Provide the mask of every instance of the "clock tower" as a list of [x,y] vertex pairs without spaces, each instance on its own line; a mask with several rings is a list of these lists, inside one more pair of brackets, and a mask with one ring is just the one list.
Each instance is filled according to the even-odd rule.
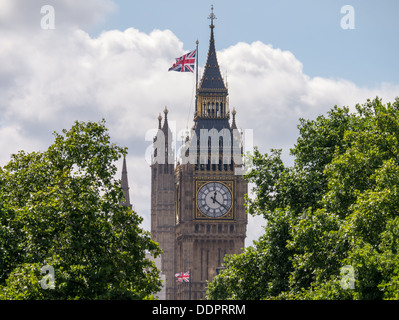
[[[196,92],[196,103],[194,117],[194,125],[191,131],[191,135],[187,136],[180,161],[174,167],[173,190],[170,190],[172,174],[163,181],[169,181],[157,196],[153,187],[152,204],[154,208],[169,207],[169,212],[163,212],[165,219],[157,217],[161,212],[152,211],[153,222],[152,229],[153,235],[159,235],[160,231],[155,221],[163,221],[170,216],[172,207],[174,211],[174,221],[168,220],[168,226],[163,227],[163,232],[168,231],[163,238],[168,241],[159,244],[164,252],[162,259],[167,261],[174,260],[174,267],[169,262],[166,270],[161,270],[167,275],[166,287],[170,294],[169,298],[182,300],[195,299],[204,299],[207,281],[211,281],[223,267],[223,260],[226,255],[241,253],[245,241],[247,225],[247,216],[244,203],[247,192],[247,183],[240,174],[242,165],[242,136],[236,125],[236,110],[232,110],[230,118],[228,91],[221,74],[216,55],[214,33],[214,16],[212,7],[210,30],[210,39],[207,60],[202,77]],[[178,283],[168,275],[190,271],[190,283]],[[157,177],[153,175],[152,185],[158,186]],[[162,199],[169,205],[157,203],[156,198]],[[173,199],[164,197],[165,194],[173,195]],[[172,236],[174,240],[173,246],[171,242]]]

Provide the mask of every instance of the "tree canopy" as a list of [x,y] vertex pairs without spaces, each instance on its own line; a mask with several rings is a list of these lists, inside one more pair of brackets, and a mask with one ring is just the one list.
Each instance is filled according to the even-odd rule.
[[255,184],[253,191],[256,199],[248,199],[248,212],[254,215],[263,215],[267,221],[264,235],[250,247],[246,248],[242,254],[229,256],[225,260],[226,269],[208,285],[207,294],[208,299],[399,299],[399,291],[399,98],[393,103],[383,104],[380,98],[356,106],[356,112],[351,113],[347,107],[331,109],[326,116],[322,115],[313,120],[300,119],[298,140],[291,152],[295,159],[293,167],[286,167],[281,159],[281,150],[271,150],[270,154],[262,154],[255,149],[252,169],[247,175],[248,181]]
[[69,131],[63,129],[62,134],[54,133],[55,141],[46,151],[27,153],[23,151],[11,156],[11,161],[0,170],[0,299],[142,299],[149,298],[160,289],[159,272],[152,261],[146,258],[146,252],[156,256],[160,253],[160,248],[151,239],[150,234],[139,227],[143,219],[128,207],[119,205],[124,198],[120,181],[114,177],[118,169],[114,164],[127,150],[110,142],[110,136],[103,120],[98,123],[88,122],[76,122]]

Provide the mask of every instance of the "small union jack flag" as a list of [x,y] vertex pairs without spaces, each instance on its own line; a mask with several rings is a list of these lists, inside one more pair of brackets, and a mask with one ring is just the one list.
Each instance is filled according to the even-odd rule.
[[179,58],[176,58],[176,62],[173,65],[168,71],[187,72],[192,72],[193,74],[195,67],[196,57],[197,49],[186,54]]
[[176,273],[175,275],[177,283],[178,282],[190,282],[190,271],[183,273]]

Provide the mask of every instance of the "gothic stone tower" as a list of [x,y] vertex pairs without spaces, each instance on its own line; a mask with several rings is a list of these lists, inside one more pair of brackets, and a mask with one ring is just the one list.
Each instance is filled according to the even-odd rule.
[[[211,281],[221,269],[226,254],[236,254],[242,251],[246,235],[247,219],[244,203],[244,199],[247,192],[247,182],[237,173],[241,167],[241,135],[237,129],[235,118],[236,113],[233,108],[233,117],[231,125],[228,101],[228,91],[222,78],[216,55],[214,33],[214,16],[213,11],[210,16],[211,22],[211,33],[207,61],[201,81],[196,93],[196,106],[191,136],[186,138],[186,144],[180,160],[173,169],[173,159],[163,153],[159,156],[159,149],[170,153],[170,131],[161,143],[157,143],[153,157],[166,163],[161,165],[156,163],[152,165],[152,229],[154,240],[159,242],[164,252],[162,265],[166,278],[167,299],[205,299],[206,281]],[[191,283],[175,283],[174,273],[191,271]],[[167,119],[162,129],[160,120],[158,134],[166,133]],[[153,142],[159,142],[157,136]]]
[[168,112],[166,107],[164,111],[165,119],[162,127],[162,115],[158,117],[159,122],[158,133],[154,140],[154,153],[151,168],[151,231],[153,240],[158,243],[163,251],[161,259],[161,268],[166,277],[166,283],[164,283],[167,301],[176,299],[175,292],[175,281],[174,279],[175,269],[175,186],[174,171],[175,167],[172,146],[172,133],[169,127],[167,118]]

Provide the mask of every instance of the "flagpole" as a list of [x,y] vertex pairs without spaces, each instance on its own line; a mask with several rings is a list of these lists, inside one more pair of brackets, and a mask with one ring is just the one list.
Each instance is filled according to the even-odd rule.
[[192,276],[191,269],[189,269],[189,276],[190,274],[189,279],[189,300],[191,300],[191,282],[192,282],[191,280]]
[[196,45],[196,90],[198,90],[198,56],[199,58],[198,48],[199,42],[197,38]]

